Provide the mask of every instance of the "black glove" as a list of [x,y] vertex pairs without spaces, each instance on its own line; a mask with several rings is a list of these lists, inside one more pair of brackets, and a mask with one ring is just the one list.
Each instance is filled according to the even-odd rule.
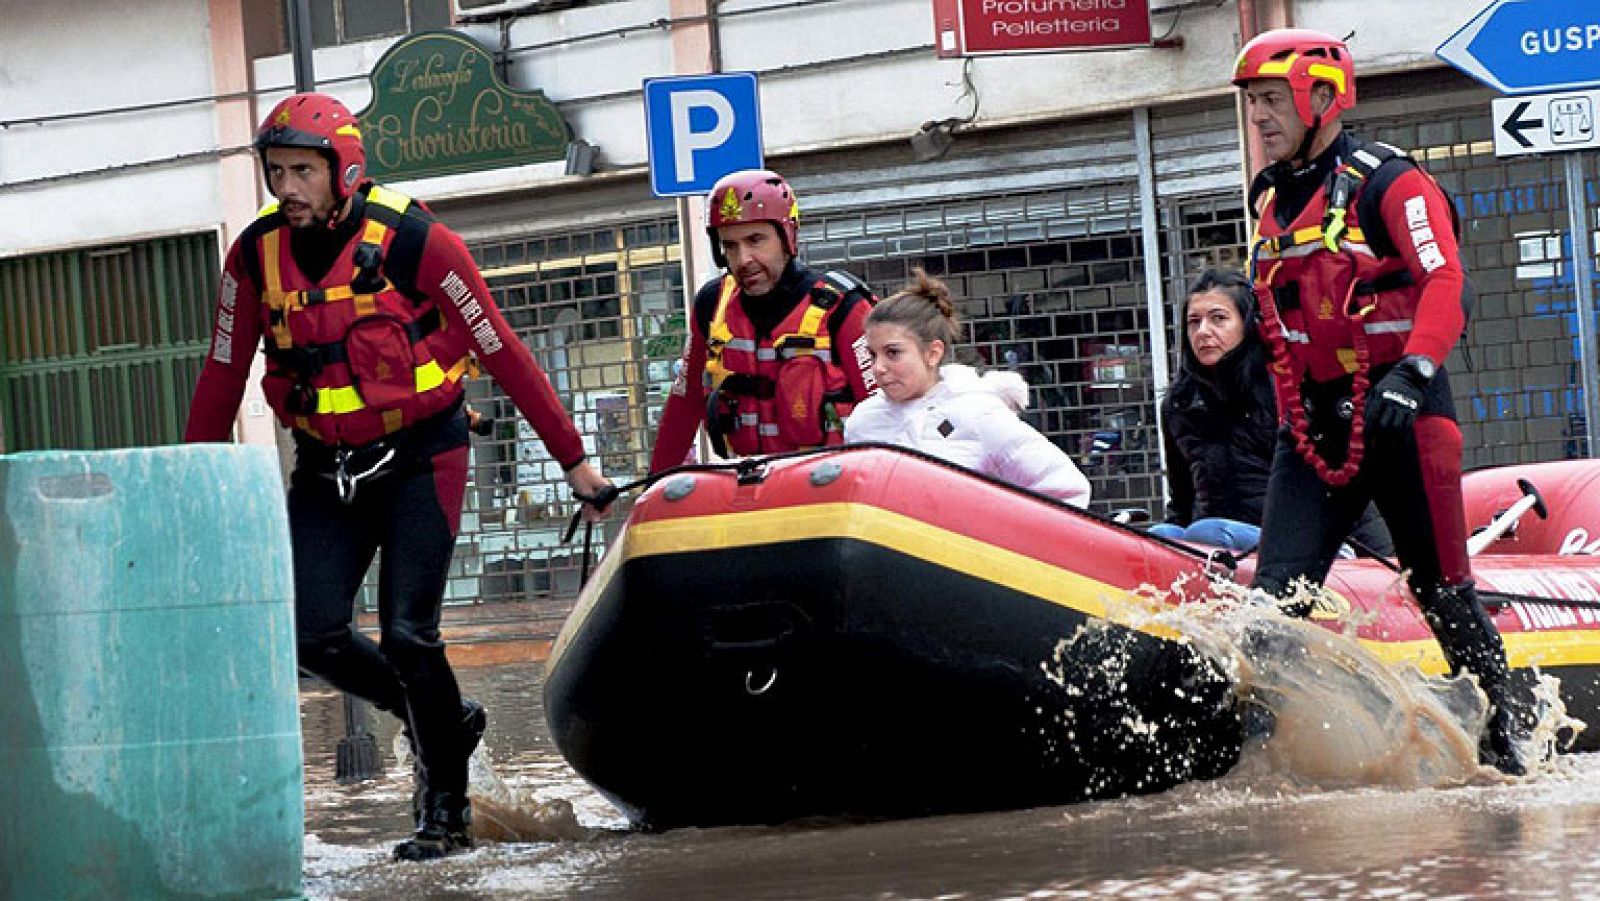
[[1435,372],[1433,361],[1424,355],[1414,354],[1402,357],[1372,389],[1365,410],[1365,431],[1370,444],[1399,442],[1405,440],[1413,428],[1424,399],[1426,389]]

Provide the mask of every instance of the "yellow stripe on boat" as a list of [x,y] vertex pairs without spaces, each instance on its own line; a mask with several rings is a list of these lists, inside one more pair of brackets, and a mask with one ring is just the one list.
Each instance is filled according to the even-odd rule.
[[[876,545],[1097,618],[1107,618],[1107,599],[1129,597],[1130,591],[1065,568],[872,505],[842,502],[795,506],[645,522],[628,527],[620,547],[610,551],[591,585],[603,586],[610,568],[629,559],[812,540],[851,539]],[[1547,630],[1504,634],[1511,667],[1600,665],[1600,630]],[[1437,643],[1431,639],[1395,641],[1360,639],[1362,646],[1386,664],[1412,664],[1428,675],[1443,674],[1448,668]],[[1179,632],[1158,623],[1134,624],[1139,631],[1168,640],[1182,640]],[[580,602],[576,617],[588,606]]]
[[[1106,598],[1127,596],[1130,591],[1031,557],[949,531],[903,515],[865,504],[828,503],[642,523],[629,528],[625,553],[629,558],[823,539],[852,538],[921,559],[942,568],[995,584],[1100,618],[1107,617]],[[1154,624],[1142,631],[1168,639],[1180,638],[1177,632]]]

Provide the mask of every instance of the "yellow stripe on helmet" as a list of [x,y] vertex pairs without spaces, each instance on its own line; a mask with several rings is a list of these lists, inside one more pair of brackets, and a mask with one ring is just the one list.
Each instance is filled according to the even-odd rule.
[[1299,54],[1292,53],[1283,59],[1264,62],[1257,67],[1256,74],[1260,76],[1272,76],[1287,75],[1291,70],[1295,61],[1299,58]]
[[1323,63],[1313,63],[1307,67],[1307,73],[1313,78],[1329,81],[1333,83],[1338,94],[1343,95],[1346,91],[1346,79],[1344,71],[1338,67]]

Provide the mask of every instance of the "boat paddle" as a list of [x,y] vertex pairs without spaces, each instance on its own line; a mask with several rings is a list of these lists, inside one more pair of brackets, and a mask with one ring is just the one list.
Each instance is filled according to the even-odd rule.
[[1469,538],[1467,546],[1469,556],[1476,556],[1493,542],[1509,531],[1513,530],[1520,519],[1529,509],[1534,510],[1541,519],[1548,519],[1548,509],[1538,489],[1526,479],[1518,479],[1517,484],[1524,494],[1513,505],[1501,513],[1487,526],[1476,532]]

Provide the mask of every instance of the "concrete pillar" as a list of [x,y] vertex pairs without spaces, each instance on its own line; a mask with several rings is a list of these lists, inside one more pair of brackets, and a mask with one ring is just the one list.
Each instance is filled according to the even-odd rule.
[[[670,0],[670,15],[675,22],[690,20],[672,27],[671,38],[675,73],[681,75],[714,73],[721,69],[718,25],[714,18],[720,0]],[[717,274],[718,270],[711,255],[711,247],[705,231],[706,205],[704,196],[679,198],[677,210],[684,295],[685,326],[687,331],[693,312],[693,301],[699,286]],[[713,459],[709,443],[702,428],[697,439],[697,460],[704,461]]]
[[[213,70],[214,92],[220,96],[237,94],[246,95],[218,101],[215,107],[217,143],[224,150],[251,145],[258,113],[250,96],[250,55],[247,48],[243,0],[208,0]],[[251,223],[263,200],[259,168],[253,153],[224,154],[218,168],[218,190],[224,208],[220,237],[223,255],[239,233]],[[253,363],[253,368],[236,422],[235,437],[243,443],[269,445],[276,444],[274,420],[261,392],[260,383],[265,361],[258,353]]]
[[[671,34],[675,74],[683,75],[713,73],[720,70],[720,55],[717,22],[713,19],[719,0],[671,0],[670,11],[673,21],[687,19],[700,21],[673,27]],[[689,197],[679,203],[679,221],[683,254],[685,302],[690,305],[699,286],[717,273],[709,242],[704,232],[705,212],[705,197]]]
[[[1239,40],[1241,47],[1258,34],[1271,29],[1293,27],[1293,0],[1238,0]],[[1237,102],[1241,155],[1243,163],[1243,187],[1246,197],[1254,175],[1268,164],[1258,138],[1246,120],[1247,111],[1241,93]],[[1247,224],[1254,219],[1254,210],[1246,210]]]

